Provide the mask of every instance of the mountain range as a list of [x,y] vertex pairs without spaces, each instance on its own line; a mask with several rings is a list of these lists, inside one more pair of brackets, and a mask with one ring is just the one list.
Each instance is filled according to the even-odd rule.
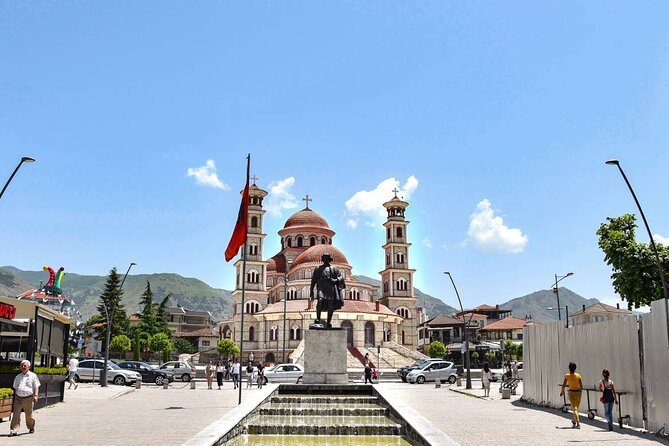
[[[149,281],[156,301],[162,300],[168,293],[172,293],[169,304],[195,310],[209,311],[215,320],[229,318],[232,312],[231,291],[211,287],[199,279],[184,277],[174,273],[158,273],[152,274],[128,275],[123,287],[125,304],[127,313],[131,314],[139,310],[139,299]],[[104,287],[106,276],[81,275],[74,273],[67,273],[62,282],[63,292],[74,300],[85,321],[97,312],[97,304]],[[548,307],[556,307],[556,298],[552,290],[541,290],[500,304],[501,308],[513,310],[513,315],[519,317],[530,316],[534,319],[543,322],[557,320],[557,310],[547,310]],[[43,271],[24,271],[11,266],[0,267],[0,295],[15,296],[31,289],[38,288],[41,282],[48,280],[48,274]],[[414,294],[417,299],[417,306],[422,307],[428,318],[432,318],[440,314],[454,314],[457,310],[440,299],[422,292],[414,287]],[[577,311],[584,305],[595,303],[597,299],[586,299],[566,288],[560,288],[560,305],[569,307],[570,312]],[[355,276],[357,281],[377,286],[377,297],[380,297],[381,281],[363,275]]]

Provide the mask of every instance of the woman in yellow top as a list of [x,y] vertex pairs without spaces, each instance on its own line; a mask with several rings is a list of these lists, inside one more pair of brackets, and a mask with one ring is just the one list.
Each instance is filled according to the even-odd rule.
[[566,374],[561,388],[560,396],[564,395],[565,386],[569,386],[569,399],[572,410],[572,424],[573,428],[580,429],[579,410],[583,386],[580,374],[576,373],[576,364],[572,362],[569,365],[569,373]]

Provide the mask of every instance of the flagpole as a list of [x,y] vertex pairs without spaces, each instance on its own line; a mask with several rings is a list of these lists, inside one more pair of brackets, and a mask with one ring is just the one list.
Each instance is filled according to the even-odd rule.
[[[243,353],[244,323],[244,317],[246,274],[247,244],[248,235],[244,241],[242,252],[242,286],[241,309],[240,343],[239,364],[239,397],[238,404],[241,404],[242,400],[242,387]],[[250,174],[250,153],[247,156],[246,187],[248,187]],[[248,234],[248,214],[245,222],[246,228],[246,234]]]

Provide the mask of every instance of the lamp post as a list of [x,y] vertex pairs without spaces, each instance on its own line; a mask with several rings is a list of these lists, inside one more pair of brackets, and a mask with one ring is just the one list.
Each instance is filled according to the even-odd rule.
[[454,288],[461,309],[464,326],[463,332],[465,347],[465,357],[466,379],[466,389],[472,389],[471,380],[470,356],[469,354],[469,343],[467,322],[465,320],[464,310],[462,304],[458,291],[450,272],[444,272],[450,279]]
[[564,279],[573,275],[573,272],[570,272],[563,276],[559,276],[555,273],[555,284],[553,290],[553,291],[556,295],[557,299],[558,319],[560,322],[561,320],[561,313],[560,308],[559,295],[558,282],[559,282]]
[[667,322],[667,330],[668,342],[669,340],[669,289],[668,289],[659,255],[657,251],[653,236],[648,224],[644,213],[635,193],[620,164],[619,160],[615,159],[607,160],[606,165],[615,165],[618,169],[627,185],[631,193],[639,211],[643,221],[649,237],[651,246],[659,272],[665,303],[665,311]]
[[292,263],[292,260],[287,260],[285,269],[284,274],[284,294],[283,317],[283,337],[282,358],[282,362],[286,364],[286,312],[287,308],[288,276],[288,272]]
[[23,163],[30,163],[35,162],[35,159],[34,159],[30,157],[22,157],[19,163],[7,181],[3,188],[0,192],[0,198],[2,198],[2,196],[16,174]]
[[569,328],[568,311],[568,306],[565,305],[565,307],[555,307],[557,308],[551,307],[547,307],[547,310],[558,310],[558,312],[563,308],[565,309],[566,321],[566,328]]
[[[109,358],[109,348],[111,333],[112,322],[111,321],[106,303],[102,300],[103,307],[105,311],[105,315],[107,323],[106,336],[105,350],[104,355],[104,363],[103,368],[100,375],[100,387],[107,387],[107,369]],[[129,266],[123,278],[119,288],[119,294],[123,287],[125,281],[130,270],[136,263],[132,262]]]

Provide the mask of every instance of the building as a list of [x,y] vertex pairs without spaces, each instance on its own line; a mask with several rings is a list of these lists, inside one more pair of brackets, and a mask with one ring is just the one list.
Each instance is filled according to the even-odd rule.
[[427,348],[431,342],[439,341],[446,345],[455,342],[461,342],[463,338],[463,330],[465,324],[462,319],[458,319],[442,314],[433,318],[418,325],[418,350],[427,354]]
[[511,316],[512,310],[500,309],[499,305],[493,306],[495,307],[486,304],[482,304],[474,308],[456,313],[455,317],[462,317],[464,313],[468,319],[471,313],[475,313],[475,317],[479,322],[483,322],[483,326],[479,324],[481,329],[484,325],[490,324],[505,318]]
[[480,329],[479,332],[481,340],[496,341],[494,340],[509,340],[522,342],[523,336],[523,328],[527,325],[537,323],[528,319],[525,319],[509,316],[487,325]]
[[[340,269],[345,278],[344,307],[334,313],[332,325],[347,330],[347,342],[350,354],[359,358],[365,353],[376,356],[376,348],[381,346],[416,351],[416,321],[419,316],[413,289],[413,271],[410,267],[410,245],[407,232],[409,222],[405,218],[405,211],[409,204],[396,196],[384,204],[387,213],[385,242],[382,246],[386,269],[380,272],[382,284],[381,299],[376,299],[377,287],[356,280],[345,254],[333,244],[335,232],[321,215],[309,207],[309,197],[304,198],[308,206],[289,217],[279,232],[281,250],[272,256],[265,256],[265,234],[263,230],[264,209],[262,203],[267,193],[254,183],[249,189],[250,193],[245,290],[245,301],[242,309],[242,258],[235,261],[236,287],[232,294],[233,312],[231,319],[220,322],[220,334],[239,343],[243,336],[245,353],[253,353],[255,358],[270,363],[300,360],[303,333],[316,318],[315,303],[309,299],[311,278],[314,269],[320,265],[322,254],[329,253],[333,259],[332,264]],[[240,333],[242,312],[244,316],[244,332]]]
[[634,314],[628,310],[620,309],[619,304],[615,307],[599,302],[586,307],[583,304],[582,309],[568,316],[569,318],[570,325],[582,325],[592,323],[605,321],[624,316],[630,316]]
[[211,313],[207,311],[191,310],[178,306],[167,309],[168,315],[168,326],[171,332],[190,332],[205,329],[210,329],[213,325]]

